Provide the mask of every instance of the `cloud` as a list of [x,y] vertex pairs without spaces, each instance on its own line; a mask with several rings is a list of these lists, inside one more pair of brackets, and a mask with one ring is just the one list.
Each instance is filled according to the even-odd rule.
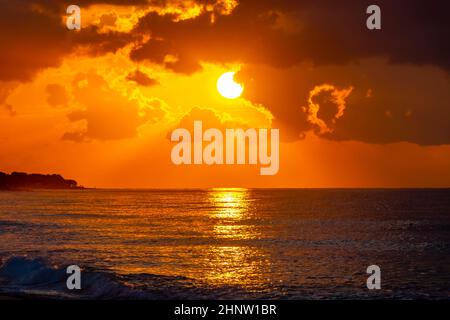
[[74,111],[68,114],[68,118],[72,123],[84,124],[84,128],[76,131],[71,131],[64,134],[63,139],[80,142],[94,139],[99,140],[115,140],[131,138],[137,136],[137,129],[142,125],[150,121],[156,121],[165,114],[159,101],[149,99],[148,101],[141,102],[135,99],[131,99],[112,89],[102,77],[94,73],[78,74],[75,78],[73,85],[73,91],[75,99],[83,108]]
[[148,87],[157,85],[160,83],[155,79],[150,78],[147,74],[146,74],[138,70],[137,70],[132,73],[129,73],[127,77],[126,78],[127,80],[132,81],[140,85]]
[[14,116],[16,115],[16,111],[15,111],[13,106],[7,102],[8,97],[17,86],[17,83],[13,82],[0,82],[0,107],[2,107],[8,112],[10,116]]
[[86,133],[82,131],[75,131],[73,132],[68,132],[64,133],[62,139],[64,140],[76,142],[83,142],[87,141],[86,137]]
[[[381,59],[370,59],[347,65],[325,66],[311,68],[308,64],[286,69],[282,69],[258,65],[244,66],[238,76],[245,85],[244,97],[254,103],[262,104],[268,108],[275,117],[274,126],[281,128],[281,138],[290,141],[302,139],[308,131],[313,130],[323,138],[334,140],[351,140],[379,144],[392,143],[405,141],[422,145],[431,145],[450,144],[450,82],[446,72],[438,68],[429,66],[393,65]],[[335,119],[339,108],[328,90],[312,96],[312,101],[318,111],[318,118],[323,120],[325,126],[317,120],[311,121],[308,102],[312,91],[325,82],[339,91],[354,88],[345,99],[345,109],[343,115]]]
[[[366,29],[366,9],[369,3],[358,1],[302,1],[249,0],[240,2],[231,14],[216,16],[213,22],[207,13],[191,19],[181,21],[170,15],[159,15],[152,11],[140,20],[133,32],[152,34],[147,42],[131,51],[130,57],[137,62],[146,61],[159,64],[175,72],[190,74],[199,70],[201,61],[217,63],[242,63],[244,67],[239,75],[246,86],[244,97],[255,103],[265,105],[275,115],[274,126],[283,128],[283,140],[295,140],[303,137],[307,131],[316,129],[325,138],[341,140],[357,140],[372,143],[385,143],[405,141],[426,145],[450,143],[448,119],[449,84],[440,70],[450,72],[450,48],[446,42],[448,2],[439,0],[431,5],[422,1],[394,1],[380,0],[378,4],[382,10],[382,30],[373,31]],[[309,92],[325,82],[341,90],[353,87],[352,94],[345,99],[345,115],[336,112],[336,98],[326,90],[314,97],[319,116],[309,113]],[[174,60],[181,66],[176,69],[172,64]],[[366,97],[369,89],[373,90],[372,97]],[[370,60],[379,70],[367,65]],[[308,106],[306,112],[301,110],[300,106]]]
[[46,88],[47,97],[47,101],[51,106],[56,107],[63,106],[61,107],[67,106],[69,100],[68,95],[65,88],[62,86],[58,84],[48,84]]
[[[230,14],[217,16],[213,22],[208,14],[200,15],[192,19],[179,21],[172,15],[160,15],[155,12],[150,12],[140,20],[134,32],[152,34],[152,40],[132,52],[131,57],[136,61],[147,60],[164,64],[163,55],[172,55],[178,57],[180,62],[191,66],[191,72],[200,61],[221,62],[239,61],[245,63],[255,63],[266,64],[277,67],[289,67],[305,61],[312,61],[315,65],[344,64],[360,59],[372,57],[383,57],[394,63],[426,64],[438,66],[448,71],[450,70],[450,54],[446,39],[448,2],[440,0],[430,5],[422,1],[394,1],[380,0],[378,4],[382,9],[382,31],[371,31],[366,28],[366,13],[367,3],[353,0],[341,1],[324,0],[311,2],[294,0],[278,1],[245,0],[239,3]],[[172,69],[178,72],[186,73],[186,68]]]
[[[184,128],[188,130],[193,134],[193,127],[194,121],[202,121],[202,125],[205,130],[211,128],[219,129],[224,132],[228,128],[241,128],[245,129],[248,128],[248,124],[244,122],[239,121],[239,119],[233,119],[230,115],[225,112],[219,112],[213,109],[198,107],[194,107],[185,114],[173,129],[180,128]],[[171,130],[166,137],[170,139]]]
[[353,86],[340,90],[334,86],[329,84],[323,84],[315,87],[310,91],[308,101],[308,107],[303,110],[308,113],[308,117],[307,118],[310,123],[317,126],[320,134],[329,133],[333,132],[336,121],[343,116],[346,108],[346,100],[353,90]]
[[193,127],[194,121],[202,121],[204,128],[216,128],[220,130],[223,130],[227,128],[241,127],[244,128],[248,125],[235,119],[231,120],[230,115],[224,112],[219,112],[213,109],[197,107],[194,107],[184,115],[181,119],[177,125],[177,127],[182,128],[189,128]]
[[[77,32],[68,31],[62,22],[65,11],[64,4],[58,0],[0,1],[0,36],[2,40],[0,55],[0,81],[30,81],[40,70],[58,66],[67,55],[104,55],[125,47],[131,50],[130,58],[138,64],[144,62],[160,65],[171,71],[189,75],[201,70],[203,61],[220,64],[241,63],[244,69],[238,74],[245,86],[244,97],[256,105],[263,105],[275,116],[273,126],[283,128],[282,138],[286,140],[300,139],[310,130],[316,130],[324,138],[339,140],[355,140],[373,143],[385,143],[407,141],[424,145],[450,143],[448,116],[450,99],[449,94],[450,48],[448,44],[448,0],[437,0],[430,4],[421,0],[400,1],[380,0],[376,3],[382,8],[382,31],[369,31],[365,26],[367,2],[352,0],[337,1],[331,0],[310,1],[296,0],[247,0],[243,1],[219,0],[193,1],[145,0],[81,0],[77,3],[83,8],[98,10],[96,5],[120,6],[121,13],[136,6],[140,11],[128,32],[119,32],[113,28],[103,31],[102,26],[113,26],[122,15],[111,15],[111,9],[99,13],[100,25],[90,25]],[[83,133],[86,138],[113,139],[135,135],[142,118],[142,106],[119,107],[109,111],[119,127],[116,132],[98,125],[101,115],[107,112],[86,99],[82,104],[86,109],[77,117],[87,123]],[[310,91],[326,82],[339,90],[353,87],[351,94],[345,98],[345,111],[342,116],[332,90],[323,90],[310,98]],[[137,72],[127,74],[127,78],[141,85],[152,85],[152,78]],[[50,103],[60,105],[58,94],[51,94]],[[120,113],[129,119],[131,124],[119,124]],[[149,113],[156,112],[155,118],[161,110],[151,107]],[[104,94],[89,90],[91,97]],[[99,98],[99,102],[110,102],[105,98]]]
[[[391,63],[430,64],[450,71],[450,48],[445,40],[448,29],[447,15],[448,1],[436,0],[432,6],[419,0],[405,1],[380,0],[377,4],[382,8],[383,29],[379,31],[368,31],[365,25],[367,3],[353,0],[338,1],[326,0],[310,2],[294,0],[276,1],[244,0],[173,1],[165,0],[147,1],[143,0],[127,1],[117,0],[79,1],[78,5],[87,10],[96,5],[109,5],[129,8],[131,15],[133,6],[149,10],[130,33],[112,31],[102,32],[102,24],[111,24],[112,10],[101,13],[100,25],[89,25],[80,32],[69,32],[62,22],[66,7],[60,1],[26,0],[9,1],[0,0],[2,5],[0,16],[0,34],[3,40],[0,62],[2,80],[30,80],[36,72],[45,68],[58,66],[65,55],[73,53],[77,46],[88,47],[85,53],[99,55],[115,51],[129,44],[135,45],[130,57],[137,62],[145,60],[162,65],[175,72],[189,74],[201,70],[200,61],[225,63],[236,61],[247,63],[259,63],[277,67],[290,67],[305,61],[312,61],[315,65],[342,64],[370,57],[386,57]],[[145,44],[137,45],[145,35],[151,37]]]
[[[117,51],[119,49],[140,40],[145,33],[134,33],[120,32],[110,29],[104,33],[104,25],[111,26],[114,22],[115,16],[109,11],[102,14],[99,25],[83,25],[80,32],[69,31],[63,22],[66,15],[67,4],[58,0],[18,0],[14,1],[0,0],[0,37],[2,41],[2,49],[0,53],[0,81],[9,81],[16,80],[24,82],[32,80],[36,73],[44,69],[59,66],[65,56],[76,53],[95,56]],[[82,16],[92,7],[99,5],[119,6],[129,8],[131,15],[135,7],[146,8],[157,14],[164,14],[169,11],[172,17],[181,15],[188,6],[195,4],[201,9],[200,13],[204,11],[211,14],[228,12],[233,1],[229,0],[205,1],[134,0],[120,0],[81,0],[76,3],[82,8]],[[167,65],[177,72],[191,70],[196,63],[190,62],[188,66],[184,59]]]
[[69,31],[64,24],[65,8],[60,1],[32,1],[18,0],[14,1],[0,0],[1,9],[0,14],[0,37],[2,41],[2,50],[0,50],[0,81],[30,81],[40,71],[47,68],[58,67],[64,57],[75,52],[81,47],[85,49],[83,54],[98,55],[113,52],[135,40],[134,35],[116,32],[99,33],[96,26],[85,27],[79,32]]
[[0,80],[8,81],[13,80],[26,81],[31,79],[38,70],[59,65],[62,56],[68,49],[65,43],[65,31],[61,28],[61,24],[58,18],[39,11],[33,7],[31,2],[21,1],[9,1],[1,0],[0,22],[0,37],[2,40],[2,50],[0,50],[0,67],[2,71],[0,74]]
[[177,50],[169,41],[158,39],[151,39],[133,50],[130,55],[131,59],[135,61],[139,61],[146,60],[153,63],[161,65],[168,69],[178,73],[187,74],[191,74],[201,70],[200,62],[188,53]]
[[[337,121],[333,133],[328,135],[328,139],[339,140],[354,140],[372,143],[392,143],[405,141],[423,145],[437,145],[450,144],[450,120],[448,116],[450,112],[450,83],[447,74],[441,70],[431,67],[403,66],[386,66],[378,62],[373,62],[369,65],[360,66],[359,76],[361,80],[347,100],[345,115]],[[347,77],[357,78],[356,69],[347,71]],[[370,88],[371,94],[367,94]]]

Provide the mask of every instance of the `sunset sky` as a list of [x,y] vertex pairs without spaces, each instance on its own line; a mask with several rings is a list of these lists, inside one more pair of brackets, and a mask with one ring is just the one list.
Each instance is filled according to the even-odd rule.
[[[145,188],[241,187],[450,187],[450,50],[448,17],[450,10],[448,1],[282,0],[75,0],[71,2],[56,0],[0,0],[0,172],[20,171],[42,173],[59,173],[89,187]],[[170,134],[175,128],[192,126],[193,120],[202,120],[205,127],[224,128],[280,128],[280,170],[276,176],[260,176],[258,166],[175,166],[170,159],[171,148]],[[218,92],[216,85],[221,74],[232,71],[244,90],[238,99],[227,99]],[[75,3],[81,7],[81,31],[66,29],[66,7]],[[382,30],[368,30],[366,8],[375,2],[382,9]]]

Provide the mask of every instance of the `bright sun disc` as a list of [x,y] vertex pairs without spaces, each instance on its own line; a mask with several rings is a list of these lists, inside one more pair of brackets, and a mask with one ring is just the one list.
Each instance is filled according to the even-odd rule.
[[224,97],[230,99],[235,99],[241,96],[242,92],[243,92],[244,88],[240,83],[235,82],[234,78],[235,72],[227,72],[222,75],[219,78],[217,82],[217,88],[220,94]]

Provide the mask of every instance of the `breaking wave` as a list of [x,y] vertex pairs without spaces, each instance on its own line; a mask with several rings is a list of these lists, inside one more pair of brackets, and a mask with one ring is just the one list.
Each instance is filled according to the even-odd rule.
[[128,275],[118,275],[109,270],[83,269],[81,279],[81,290],[68,290],[66,283],[69,276],[66,272],[68,266],[53,266],[44,258],[31,258],[24,256],[15,256],[5,259],[0,268],[0,294],[19,297],[62,299],[184,299],[188,297],[201,299],[211,295],[211,290],[196,288],[185,277],[171,277],[148,274]]

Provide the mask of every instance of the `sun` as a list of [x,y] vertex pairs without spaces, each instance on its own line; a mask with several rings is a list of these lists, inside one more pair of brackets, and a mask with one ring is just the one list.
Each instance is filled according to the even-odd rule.
[[236,72],[226,72],[220,76],[217,82],[217,88],[220,94],[224,97],[228,99],[235,99],[239,97],[240,97],[243,92],[244,88],[241,84],[240,84],[236,82],[235,83],[234,76]]

